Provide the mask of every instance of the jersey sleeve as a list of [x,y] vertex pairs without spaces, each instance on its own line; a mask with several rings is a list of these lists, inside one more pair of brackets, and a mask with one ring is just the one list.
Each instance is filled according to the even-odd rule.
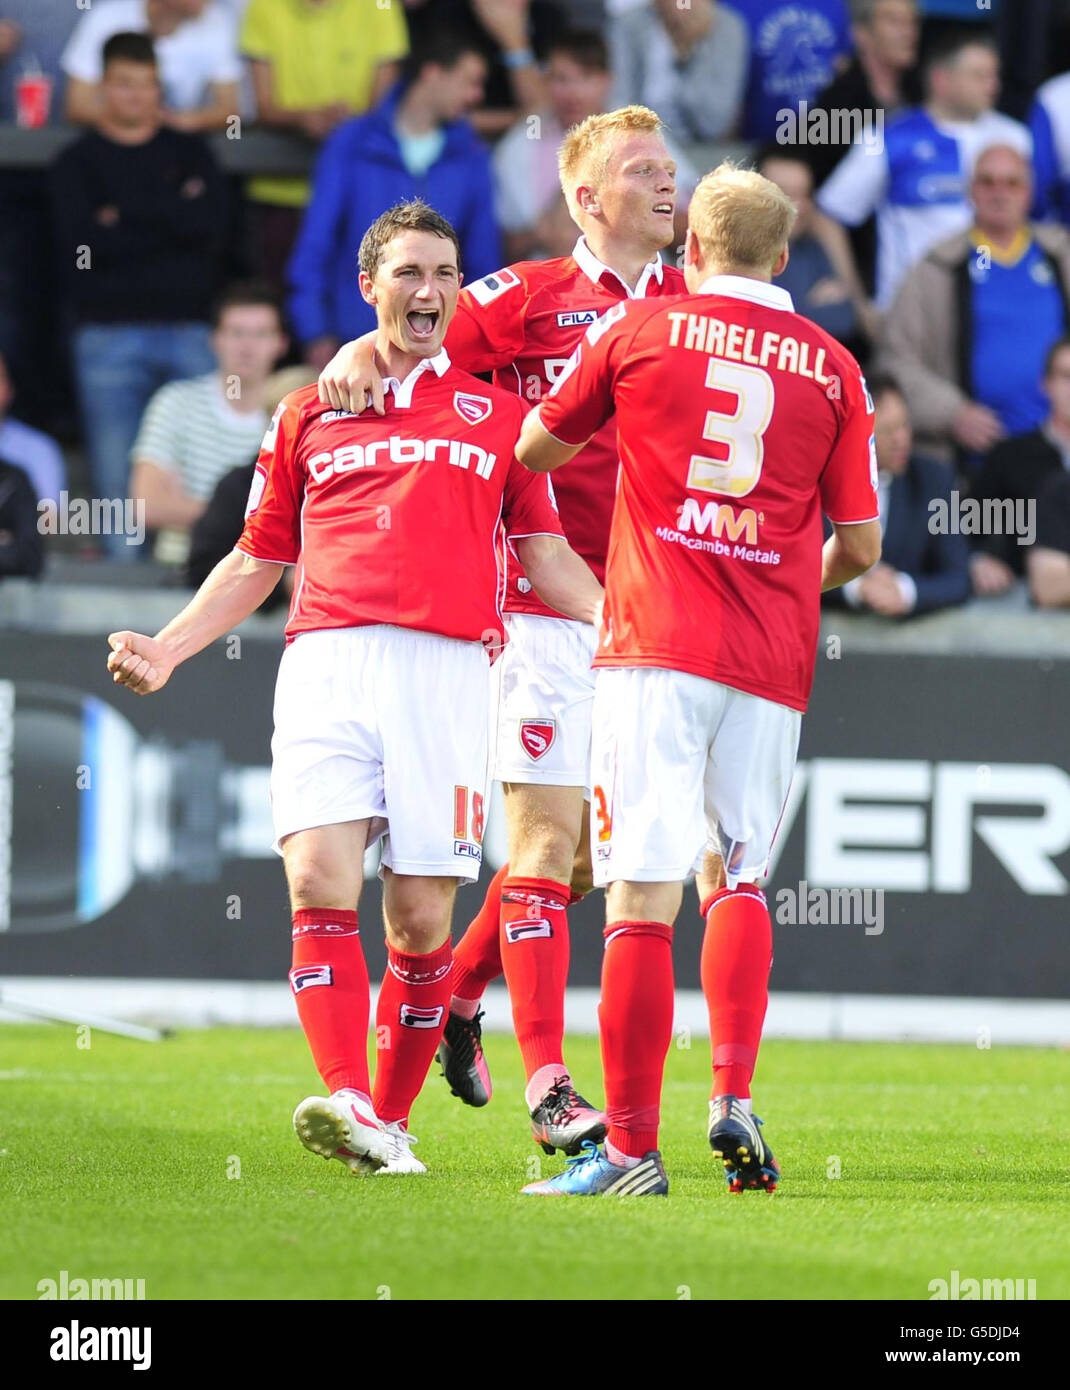
[[857,363],[850,359],[843,364],[845,384],[843,397],[844,415],[837,439],[821,476],[820,489],[822,509],[834,524],[856,524],[879,519],[879,508],[877,494],[878,475],[874,430],[875,413],[872,399]]
[[585,444],[614,413],[613,385],[622,342],[630,327],[627,322],[627,301],[621,301],[589,327],[552,388],[539,407],[540,420],[544,428],[563,444],[578,445]]
[[[508,541],[526,536],[544,534],[564,536],[549,475],[533,473],[513,457],[510,462],[503,497],[502,525]],[[518,434],[520,420],[526,411],[518,412]]]
[[300,409],[288,396],[278,405],[261,445],[247,502],[244,527],[236,547],[253,558],[283,564],[296,563],[301,547],[301,511],[304,495],[304,476],[297,463],[296,454],[300,424]]
[[529,296],[522,278],[510,268],[486,276],[463,289],[459,297],[456,312],[446,332],[445,346],[452,360],[467,373],[488,372],[512,364],[521,353],[525,343],[525,320]]

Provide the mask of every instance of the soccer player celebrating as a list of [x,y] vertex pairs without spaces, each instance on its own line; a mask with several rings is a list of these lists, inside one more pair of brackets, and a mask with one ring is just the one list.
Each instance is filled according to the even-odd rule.
[[[769,283],[786,266],[794,206],[776,186],[757,174],[724,165],[701,181],[691,203],[684,257],[688,296],[657,304],[620,304],[590,329],[548,398],[526,420],[517,456],[540,472],[566,464],[615,412],[621,448],[621,481],[612,528],[594,707],[595,879],[608,886],[600,1019],[609,1129],[604,1152],[589,1142],[562,1174],[524,1189],[539,1194],[663,1194],[669,1189],[658,1147],[660,1093],[673,1016],[672,936],[684,879],[700,851],[714,850],[725,885],[705,896],[701,980],[709,1011],[713,1070],[708,1137],[734,1191],[774,1188],[780,1171],[751,1111],[750,1088],[766,1007],[773,934],[761,882],[793,773],[801,721],[812,683],[819,623],[819,594],[869,569],[880,553],[872,404],[855,360],[831,336],[793,311],[789,294]],[[834,525],[822,549],[822,509]]]
[[[568,907],[592,888],[588,826],[594,631],[543,601],[521,561],[508,554],[505,607],[508,641],[501,662],[496,775],[504,784],[509,860],[491,880],[483,906],[455,950],[450,1012],[439,1056],[452,1091],[471,1106],[490,1100],[491,1082],[482,1049],[479,1002],[488,983],[505,971],[527,1082],[526,1097],[535,1137],[547,1152],[574,1152],[605,1135],[605,1118],[578,1094],[563,1059],[564,998],[569,962]],[[658,253],[672,241],[676,194],[675,169],[657,115],[642,106],[590,116],[568,133],[559,151],[560,179],[571,215],[582,233],[570,257],[512,265],[464,289],[446,340],[451,355],[470,371],[494,373],[495,383],[530,401],[541,399],[557,379],[588,325],[616,304],[684,292],[683,275],[662,263]],[[565,536],[600,578],[603,574],[619,464],[615,423],[608,419],[554,482]],[[371,336],[343,348],[320,378],[322,398],[337,408],[362,410],[369,396],[379,410],[382,390],[370,362]]]
[[[452,366],[442,343],[460,288],[458,241],[451,225],[419,200],[384,213],[366,232],[359,251],[361,293],[377,312],[376,354],[389,398],[384,414],[358,417],[324,406],[312,386],[285,396],[264,439],[239,546],[214,569],[188,606],[154,638],[127,631],[111,634],[108,665],[116,680],[143,695],[163,687],[175,667],[240,622],[264,600],[288,563],[298,564],[276,693],[271,787],[276,843],[284,859],[293,913],[292,993],[317,1067],[330,1094],[298,1105],[293,1122],[306,1147],[355,1171],[422,1172],[406,1122],[439,1043],[450,995],[450,919],[457,882],[478,877],[487,769],[488,661],[482,640],[499,626],[496,538],[499,521],[542,597],[577,622],[594,622],[603,591],[595,576],[564,541],[547,482],[525,471],[514,458],[524,403]],[[369,985],[356,914],[365,848],[381,836],[388,967],[377,1002],[377,1071],[372,1091],[367,1060]]]

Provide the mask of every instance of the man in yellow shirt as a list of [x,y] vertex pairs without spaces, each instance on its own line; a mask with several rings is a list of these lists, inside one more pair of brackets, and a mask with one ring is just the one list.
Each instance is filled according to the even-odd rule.
[[[250,0],[242,25],[241,50],[250,61],[259,121],[262,125],[302,133],[318,143],[340,123],[374,105],[398,77],[398,62],[409,52],[408,30],[400,1],[381,8],[376,0]],[[309,182],[302,177],[264,176],[249,181],[251,235],[258,272],[279,284],[283,283],[285,267],[309,194]]]

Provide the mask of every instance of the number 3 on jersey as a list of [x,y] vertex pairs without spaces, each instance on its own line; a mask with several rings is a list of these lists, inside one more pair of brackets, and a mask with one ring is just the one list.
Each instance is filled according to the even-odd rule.
[[762,469],[764,450],[764,435],[772,419],[775,393],[772,379],[764,369],[710,358],[704,386],[736,398],[735,411],[707,409],[703,431],[704,440],[721,444],[727,451],[727,458],[714,458],[701,454],[691,455],[687,485],[690,489],[739,497],[748,494],[757,483]]

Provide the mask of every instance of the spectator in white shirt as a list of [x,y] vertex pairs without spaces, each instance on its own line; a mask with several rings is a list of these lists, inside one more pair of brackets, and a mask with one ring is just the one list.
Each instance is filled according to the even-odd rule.
[[265,383],[288,346],[277,298],[269,287],[252,282],[231,287],[222,297],[215,312],[212,345],[218,361],[217,371],[204,376],[171,383],[159,389],[148,404],[132,453],[131,496],[144,499],[146,527],[162,532],[157,541],[157,558],[172,564],[185,560],[189,530],[201,514],[220,477],[254,458],[268,422],[265,409]]
[[746,22],[734,11],[718,5],[715,0],[694,0],[682,7],[674,0],[654,0],[650,3],[629,9],[614,20],[610,28],[612,61],[615,83],[612,105],[642,104],[656,110],[670,131],[683,141],[708,141],[729,137],[740,124],[750,60],[750,46]]
[[118,32],[147,32],[152,39],[157,58],[165,111],[165,124],[182,131],[201,132],[223,127],[239,108],[239,88],[242,72],[238,49],[236,24],[233,12],[207,0],[97,0],[75,27],[60,61],[67,78],[66,115],[70,121],[91,125],[97,117],[97,88],[102,75],[102,55],[105,42]]
[[986,35],[959,34],[932,51],[925,69],[926,104],[900,112],[886,124],[882,140],[856,143],[817,193],[818,208],[843,225],[857,227],[877,212],[876,304],[886,310],[908,271],[937,243],[969,228],[972,218],[969,189],[974,162],[981,151],[993,145],[1010,146],[1030,160],[1033,142],[1026,126],[993,110],[1000,84],[998,52]]

